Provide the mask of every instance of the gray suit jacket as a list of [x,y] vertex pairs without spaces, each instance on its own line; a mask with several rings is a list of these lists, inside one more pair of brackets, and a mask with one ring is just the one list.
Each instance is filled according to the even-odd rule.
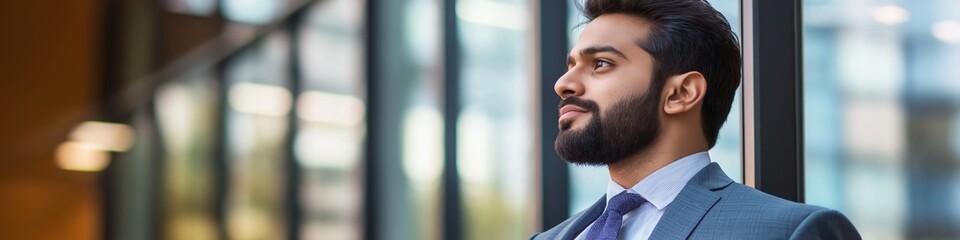
[[[784,200],[732,181],[720,168],[716,163],[711,163],[694,176],[685,186],[672,203],[667,206],[663,215],[651,234],[650,239],[860,239],[858,232],[849,220],[837,211],[815,206],[796,203]],[[547,231],[533,235],[530,239],[534,240],[557,239],[572,240],[601,215],[605,207],[605,197],[601,197],[595,204]]]

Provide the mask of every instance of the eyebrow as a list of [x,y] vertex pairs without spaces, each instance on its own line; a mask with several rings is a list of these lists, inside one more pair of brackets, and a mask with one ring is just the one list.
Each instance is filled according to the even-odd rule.
[[[612,53],[620,57],[626,59],[629,63],[629,58],[626,57],[624,53],[615,48],[611,46],[593,46],[591,47],[585,48],[579,51],[578,55],[583,56],[589,55],[593,55],[604,52]],[[573,64],[574,60],[572,56],[568,56],[567,61],[568,65]]]

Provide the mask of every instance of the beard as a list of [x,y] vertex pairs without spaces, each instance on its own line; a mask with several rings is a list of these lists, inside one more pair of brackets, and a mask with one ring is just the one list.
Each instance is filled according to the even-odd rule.
[[587,125],[580,129],[571,129],[571,120],[559,123],[560,132],[555,140],[555,150],[565,161],[579,165],[600,166],[618,162],[630,156],[645,150],[652,144],[659,132],[658,111],[659,103],[658,99],[659,93],[647,91],[648,93],[630,97],[614,104],[607,110],[605,115],[601,113],[596,102],[570,97],[561,101],[559,107],[571,104],[588,110],[592,115]]

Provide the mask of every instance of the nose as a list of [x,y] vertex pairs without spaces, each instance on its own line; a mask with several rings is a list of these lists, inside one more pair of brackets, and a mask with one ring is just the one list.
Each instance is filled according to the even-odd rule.
[[556,81],[554,88],[555,88],[555,92],[559,95],[561,99],[565,99],[572,96],[579,96],[583,95],[584,91],[584,87],[580,79],[576,74],[575,69],[569,70]]

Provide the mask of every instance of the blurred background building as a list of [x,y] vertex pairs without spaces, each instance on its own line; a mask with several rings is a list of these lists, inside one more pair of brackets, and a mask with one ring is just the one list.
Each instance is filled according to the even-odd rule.
[[[504,0],[76,0],[68,1],[6,1],[1,4],[0,72],[7,78],[0,85],[0,193],[0,239],[522,239],[585,208],[602,195],[608,177],[605,168],[566,166],[553,152],[557,98],[551,86],[564,69],[564,57],[585,21],[570,1]],[[866,239],[959,239],[960,230],[960,0],[912,1],[876,0],[795,0],[789,9],[798,14],[794,24],[801,53],[786,58],[799,61],[796,84],[799,139],[796,164],[799,200],[840,210],[851,219]],[[752,133],[771,127],[752,122],[769,113],[753,110],[751,102],[778,102],[783,99],[762,97],[756,92],[770,87],[757,78],[758,87],[741,91],[711,155],[733,179],[758,187],[760,164],[774,159],[754,158]],[[756,0],[708,0],[725,15],[743,40],[753,39],[767,9]],[[760,189],[789,183],[766,181]],[[769,51],[770,45],[758,45],[756,52]]]

